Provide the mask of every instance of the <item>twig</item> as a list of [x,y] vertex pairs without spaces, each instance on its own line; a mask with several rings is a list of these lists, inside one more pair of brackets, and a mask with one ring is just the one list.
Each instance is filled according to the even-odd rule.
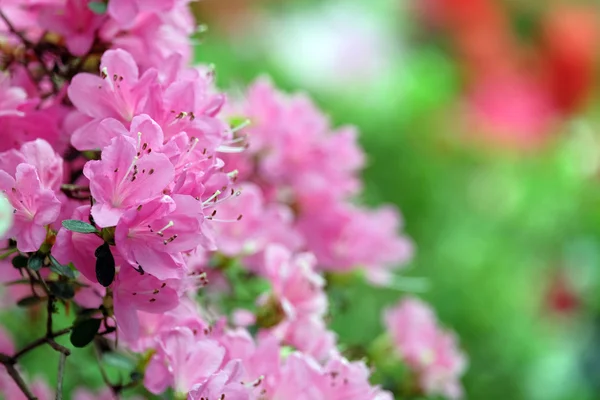
[[32,394],[28,387],[14,365],[15,364],[4,364],[6,369],[6,370],[28,400],[38,400],[38,398]]
[[50,337],[46,336],[42,338],[38,339],[26,346],[15,354],[12,359],[16,361],[19,358],[30,351],[44,344],[48,343],[48,341],[60,336],[64,335],[70,332],[72,328],[66,328],[59,331],[52,333]]
[[55,400],[62,400],[63,381],[65,364],[67,355],[68,354],[62,353],[60,355],[58,373],[57,389],[56,394]]
[[23,34],[16,30],[14,26],[6,16],[2,10],[0,10],[0,17],[5,23],[9,29],[12,33],[19,37],[20,40],[24,43],[26,47],[33,47],[33,45]]
[[100,372],[104,383],[109,387],[115,399],[120,399],[120,394],[118,388],[114,386],[111,382],[102,365],[101,360],[101,356],[99,348],[99,342],[96,340],[94,340],[94,351],[98,366]]
[[[48,295],[46,329],[45,336],[34,341],[16,353],[12,356],[5,355],[0,353],[0,364],[4,365],[9,374],[28,400],[38,400],[32,394],[25,382],[17,370],[15,366],[19,358],[38,347],[47,344],[55,350],[60,353],[59,366],[59,371],[56,398],[58,400],[62,400],[62,389],[65,363],[66,359],[71,353],[69,349],[57,343],[54,339],[71,331],[71,327],[55,332],[53,330],[53,316],[55,298],[39,272],[35,273],[45,291]],[[28,271],[29,277],[33,283],[34,276]]]
[[52,85],[54,94],[58,93],[60,89],[55,81],[52,76],[52,72],[48,69],[43,59],[43,55],[39,48],[25,37],[22,33],[17,30],[7,17],[1,9],[0,11],[0,17],[5,23],[11,32],[18,37],[22,41],[26,48],[32,50],[38,60],[41,67],[45,74],[49,79]]

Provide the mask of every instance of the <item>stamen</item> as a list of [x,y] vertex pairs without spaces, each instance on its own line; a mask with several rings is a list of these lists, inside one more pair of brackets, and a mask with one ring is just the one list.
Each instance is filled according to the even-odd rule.
[[164,231],[169,228],[174,226],[174,223],[171,219],[171,221],[156,233],[160,236],[162,236]]
[[205,205],[209,204],[212,200],[217,198],[222,192],[219,190],[217,190],[213,195],[203,202],[203,205]]
[[190,148],[186,151],[189,153],[193,151],[199,141],[199,139],[194,137],[190,142]]
[[245,120],[235,127],[231,128],[231,132],[234,133],[235,133],[243,129],[251,124],[251,120],[247,119]]
[[237,197],[241,195],[242,191],[240,190],[236,191],[232,188],[230,194],[226,197],[219,199],[209,203],[209,201],[208,200],[203,203],[204,208],[210,208],[222,203],[232,198],[233,197]]
[[139,157],[135,156],[126,173],[123,177],[119,185],[122,185],[127,178],[134,167],[136,167],[136,163],[139,159]]
[[241,213],[237,218],[232,220],[218,219],[214,218],[211,216],[205,216],[205,219],[216,222],[230,223],[237,222],[241,220],[243,216]]

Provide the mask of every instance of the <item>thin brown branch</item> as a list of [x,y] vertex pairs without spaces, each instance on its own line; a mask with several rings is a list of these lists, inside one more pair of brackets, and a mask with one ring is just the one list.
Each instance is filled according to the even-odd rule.
[[3,12],[4,11],[0,10],[0,17],[4,22],[12,33],[18,37],[23,43],[26,47],[33,47],[33,45],[22,33],[17,30],[11,22],[6,16]]
[[66,334],[70,332],[72,328],[66,328],[59,331],[52,333],[50,337],[46,337],[40,338],[29,344],[19,351],[12,357],[15,361],[22,356],[38,347],[48,343],[48,341]]
[[14,364],[4,364],[7,372],[11,377],[17,385],[28,400],[38,400],[38,398],[32,394],[32,393],[25,382],[16,368]]

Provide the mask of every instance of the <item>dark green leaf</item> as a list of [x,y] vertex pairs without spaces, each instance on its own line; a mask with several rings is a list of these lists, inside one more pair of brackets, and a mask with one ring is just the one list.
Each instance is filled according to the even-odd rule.
[[99,309],[95,308],[89,308],[87,309],[83,309],[78,312],[78,315],[82,318],[90,318],[96,314],[100,314],[101,312]]
[[100,246],[96,249],[95,253],[96,259],[96,277],[99,283],[105,287],[108,287],[113,281],[115,277],[115,261],[113,256],[110,250],[109,244],[105,242]]
[[34,296],[30,296],[20,299],[17,303],[17,305],[21,307],[29,307],[40,303],[45,300],[44,299],[40,297]]
[[52,271],[60,275],[73,279],[75,278],[75,275],[73,271],[69,266],[65,265],[63,265],[56,260],[51,254],[50,257],[50,262],[51,260],[50,268]]
[[70,335],[70,340],[73,346],[80,348],[87,346],[88,344],[92,342],[101,325],[101,319],[79,319],[81,320],[76,320]]
[[75,295],[75,291],[73,285],[67,282],[57,281],[59,282],[50,282],[48,285],[52,293],[59,298],[66,300],[72,299]]
[[130,375],[130,379],[134,382],[138,382],[142,380],[143,378],[143,374],[138,371],[132,371]]
[[27,257],[20,255],[16,255],[12,260],[12,265],[16,268],[25,268],[27,265],[28,261]]
[[64,220],[61,225],[68,230],[75,232],[82,233],[96,233],[97,229],[92,225],[82,221],[78,220]]
[[93,12],[97,14],[102,14],[106,13],[107,9],[107,4],[103,2],[97,1],[93,1],[88,3],[88,8]]
[[29,258],[27,266],[33,271],[37,271],[41,269],[43,265],[45,256],[36,253]]

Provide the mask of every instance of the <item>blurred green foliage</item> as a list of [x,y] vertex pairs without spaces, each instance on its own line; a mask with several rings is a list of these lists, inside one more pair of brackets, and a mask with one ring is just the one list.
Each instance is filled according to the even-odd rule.
[[[468,398],[492,400],[559,400],[596,399],[593,388],[600,376],[584,374],[583,354],[590,351],[590,334],[598,307],[597,285],[600,250],[600,192],[595,171],[598,144],[593,129],[593,114],[565,125],[548,144],[534,151],[495,148],[465,139],[453,106],[459,99],[461,77],[444,50],[437,43],[420,43],[405,53],[396,75],[389,81],[377,100],[366,101],[354,92],[332,94],[317,90],[310,93],[336,124],[357,124],[361,132],[360,140],[368,156],[368,165],[364,173],[366,189],[363,201],[373,205],[388,202],[399,206],[405,218],[406,230],[416,243],[417,253],[410,266],[401,272],[395,288],[372,288],[356,277],[332,282],[329,289],[332,306],[332,324],[349,354],[360,357],[368,354],[368,345],[382,333],[380,310],[408,292],[416,277],[427,280],[427,290],[416,293],[431,302],[445,325],[455,330],[471,362],[464,381]],[[243,52],[244,58],[240,61],[238,47],[209,33],[198,50],[198,61],[215,63],[219,85],[224,88],[240,88],[261,74],[270,74],[279,86],[287,90],[302,90],[301,85],[278,66],[265,60],[261,53]],[[575,313],[564,316],[552,314],[546,303],[548,285],[556,269],[567,269],[574,278],[582,303]],[[528,15],[516,22],[525,31],[532,22]],[[385,378],[375,377],[385,384]]]

